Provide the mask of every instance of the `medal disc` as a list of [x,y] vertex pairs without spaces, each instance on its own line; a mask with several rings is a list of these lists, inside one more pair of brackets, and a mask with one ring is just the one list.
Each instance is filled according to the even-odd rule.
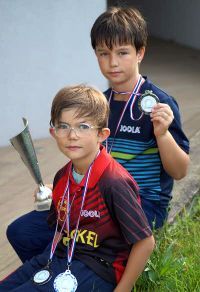
[[42,285],[46,283],[51,279],[52,275],[51,271],[47,269],[43,269],[35,273],[32,279],[35,284]]
[[74,275],[71,274],[70,270],[68,270],[63,273],[59,274],[55,279],[54,282],[54,288],[56,292],[75,292],[77,288],[78,285],[77,280]]
[[159,98],[151,91],[150,90],[146,90],[145,93],[140,96],[138,103],[140,110],[146,114],[150,114],[152,110],[153,107],[159,102]]

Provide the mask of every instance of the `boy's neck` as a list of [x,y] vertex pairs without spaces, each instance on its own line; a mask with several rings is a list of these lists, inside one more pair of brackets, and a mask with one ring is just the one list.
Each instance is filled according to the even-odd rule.
[[129,99],[130,95],[130,93],[124,94],[118,94],[114,93],[114,95],[113,99],[116,101],[127,101]]
[[74,161],[72,161],[73,167],[74,170],[77,174],[84,175],[87,173],[89,167],[94,160],[95,160],[99,153],[99,148],[97,151],[88,158],[87,159],[83,159]]
[[135,82],[135,78],[132,82],[129,82],[129,84],[123,84],[125,83],[119,84],[111,84],[112,87],[114,91],[119,92],[119,93],[122,92],[131,92],[133,89],[138,79],[137,78]]
[[117,92],[118,93],[114,93],[114,97],[113,99],[117,101],[127,101],[129,99],[130,95],[132,92],[140,76],[139,72],[132,80],[122,84],[111,84],[112,87],[115,92]]

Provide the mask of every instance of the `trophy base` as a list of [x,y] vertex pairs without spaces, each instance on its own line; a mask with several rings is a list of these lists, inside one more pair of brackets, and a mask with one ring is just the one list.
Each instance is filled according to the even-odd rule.
[[43,201],[36,201],[34,204],[36,212],[37,211],[43,211],[50,210],[52,199],[48,198],[50,199],[46,199]]

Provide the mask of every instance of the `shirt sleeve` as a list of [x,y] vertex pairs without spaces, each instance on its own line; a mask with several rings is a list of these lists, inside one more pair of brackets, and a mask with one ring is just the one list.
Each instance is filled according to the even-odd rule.
[[181,118],[180,114],[179,107],[176,101],[172,98],[168,103],[172,110],[174,115],[174,119],[172,123],[169,128],[169,131],[172,135],[179,146],[187,153],[189,153],[189,141],[184,132],[183,133]]
[[133,244],[140,240],[141,240],[152,235],[152,232],[145,215],[139,203],[137,191],[133,182],[127,178],[126,179],[120,178],[120,179],[109,181],[109,187],[104,191],[106,192],[105,196],[105,200],[110,213],[112,218],[119,227],[124,237],[128,244]]

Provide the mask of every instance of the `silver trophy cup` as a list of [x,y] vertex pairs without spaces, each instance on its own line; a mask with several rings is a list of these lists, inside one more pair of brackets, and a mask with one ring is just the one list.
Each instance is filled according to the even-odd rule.
[[19,154],[22,160],[28,169],[30,173],[34,179],[39,188],[39,192],[36,194],[35,203],[35,210],[40,211],[49,210],[50,208],[51,203],[52,199],[52,191],[44,185],[42,179],[36,154],[31,136],[29,131],[27,119],[23,118],[24,125],[25,127],[23,131],[14,137],[10,139],[11,144],[12,144],[15,149]]

